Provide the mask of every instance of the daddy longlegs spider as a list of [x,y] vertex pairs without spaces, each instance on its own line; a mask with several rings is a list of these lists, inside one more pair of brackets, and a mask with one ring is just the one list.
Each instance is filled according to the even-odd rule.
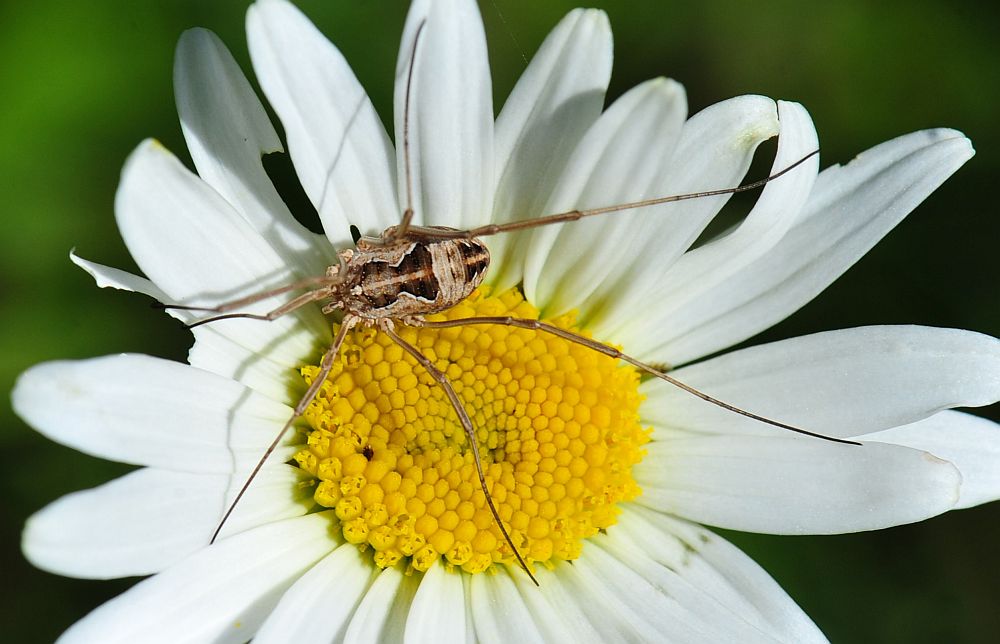
[[[222,320],[238,318],[271,321],[313,302],[325,301],[323,313],[343,313],[341,325],[329,349],[324,353],[316,377],[293,409],[293,413],[259,459],[215,529],[212,544],[253,481],[290,427],[319,393],[350,330],[359,325],[380,330],[416,360],[445,392],[469,441],[480,485],[493,518],[521,568],[537,586],[537,581],[501,519],[486,482],[473,423],[448,378],[432,361],[394,331],[397,323],[421,328],[440,329],[469,325],[501,325],[550,334],[627,363],[642,372],[665,381],[698,398],[736,414],[789,431],[822,440],[851,445],[860,443],[816,433],[749,412],[713,397],[670,376],[664,370],[638,360],[609,345],[539,320],[483,316],[431,322],[425,316],[450,309],[470,296],[482,282],[489,264],[489,250],[479,238],[661,204],[752,191],[786,174],[817,154],[817,150],[762,180],[736,187],[662,197],[591,209],[578,209],[500,224],[491,224],[466,230],[412,225],[413,208],[409,142],[410,91],[420,37],[424,24],[419,25],[413,42],[404,100],[403,149],[407,205],[399,225],[388,228],[378,237],[359,237],[354,248],[338,252],[339,264],[328,268],[326,273],[211,307],[165,305],[161,308],[218,314],[189,324],[189,328]],[[271,297],[307,289],[284,304],[264,314],[230,312]]]

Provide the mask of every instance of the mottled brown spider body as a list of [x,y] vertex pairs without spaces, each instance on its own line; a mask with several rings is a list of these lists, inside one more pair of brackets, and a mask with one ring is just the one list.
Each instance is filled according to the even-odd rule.
[[[330,303],[324,307],[324,312],[340,311],[366,320],[405,319],[444,311],[466,299],[482,282],[490,262],[489,250],[479,239],[442,239],[426,234],[408,234],[401,238],[396,237],[396,226],[386,230],[380,238],[360,238],[355,249],[345,249],[338,254],[342,265],[329,268],[328,275],[337,280],[329,289]],[[451,231],[455,229],[436,227],[421,230]]]

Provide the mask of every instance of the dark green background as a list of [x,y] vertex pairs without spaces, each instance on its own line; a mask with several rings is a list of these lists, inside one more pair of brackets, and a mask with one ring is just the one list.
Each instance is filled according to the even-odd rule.
[[[999,50],[994,41],[998,10],[983,3],[928,1],[874,3],[856,0],[841,3],[599,2],[610,14],[616,42],[612,98],[643,79],[668,74],[687,85],[692,112],[718,100],[749,92],[802,101],[814,116],[823,146],[823,165],[846,161],[865,148],[910,130],[943,125],[965,130],[979,151],[976,157],[860,263],[816,301],[759,339],[773,339],[852,325],[908,322],[975,329],[999,336],[996,194],[1000,148],[997,123]],[[139,297],[95,288],[91,279],[66,259],[71,246],[90,259],[125,268],[134,268],[114,227],[112,203],[122,161],[143,137],[154,136],[185,158],[171,90],[173,45],[184,28],[203,25],[217,32],[249,71],[243,27],[244,2],[78,2],[66,1],[0,4],[0,193],[3,215],[0,275],[0,390],[9,390],[17,373],[39,361],[131,351],[183,359],[189,335]],[[868,534],[808,539],[728,534],[771,572],[835,642],[992,642],[1000,638],[1000,556],[995,545],[1000,534],[1000,504],[951,514],[923,524]],[[48,641],[92,608],[124,589],[129,583],[70,580],[36,571],[20,557],[19,532],[26,516],[66,492],[96,485],[126,470],[49,443],[16,419],[6,404],[0,406],[0,483],[2,487],[0,627],[7,641]],[[406,3],[311,0],[300,5],[343,50],[385,119],[390,113],[392,72]],[[573,2],[498,0],[481,4],[487,25],[498,107],[538,43]],[[980,412],[998,418],[997,406]]]

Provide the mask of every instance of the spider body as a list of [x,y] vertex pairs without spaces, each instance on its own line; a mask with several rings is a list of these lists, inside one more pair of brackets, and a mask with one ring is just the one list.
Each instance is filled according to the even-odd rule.
[[[478,239],[441,239],[426,233],[409,233],[397,238],[397,227],[390,227],[378,238],[360,238],[355,249],[345,249],[338,254],[342,265],[328,268],[328,275],[337,281],[329,287],[330,303],[324,307],[324,312],[341,311],[365,320],[403,319],[445,311],[466,299],[481,283],[489,266],[490,256],[486,245]],[[446,228],[426,228],[421,231],[454,230]]]

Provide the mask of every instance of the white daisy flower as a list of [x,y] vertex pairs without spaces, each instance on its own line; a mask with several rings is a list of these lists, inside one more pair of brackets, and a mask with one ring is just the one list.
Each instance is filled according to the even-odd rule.
[[[555,335],[495,325],[398,331],[449,376],[475,427],[492,498],[539,585],[524,574],[486,507],[463,430],[442,389],[386,335],[370,329],[351,330],[326,385],[261,471],[212,546],[211,535],[263,450],[290,416],[332,340],[330,321],[312,304],[269,323],[238,319],[197,326],[188,366],[137,354],[40,365],[23,374],[14,393],[15,410],[45,436],[90,454],[142,467],[116,481],[62,498],[29,519],[22,544],[29,560],[43,569],[84,579],[153,575],[72,626],[63,641],[613,641],[824,641],[823,634],[762,569],[703,525],[775,534],[829,534],[886,528],[1000,497],[1000,436],[994,423],[949,409],[985,405],[1000,399],[1000,342],[973,332],[910,326],[867,327],[816,334],[708,358],[783,319],[822,291],[974,153],[966,137],[949,129],[901,136],[820,173],[815,158],[767,185],[746,220],[725,234],[691,248],[727,198],[706,198],[485,238],[494,260],[486,286],[438,320],[500,314],[545,320],[615,346],[730,404],[862,446],[803,437],[734,414]],[[193,29],[182,36],[174,69],[178,109],[196,175],[155,141],[143,142],[126,163],[115,203],[119,228],[145,278],[73,257],[101,285],[144,293],[164,302],[209,307],[323,272],[351,242],[350,225],[372,236],[397,223],[407,202],[409,172],[417,224],[467,227],[739,184],[759,143],[779,135],[774,170],[785,168],[818,148],[812,121],[801,105],[755,96],[732,98],[688,117],[683,87],[660,78],[638,86],[604,109],[611,64],[611,29],[600,11],[572,11],[549,35],[494,121],[483,25],[472,0],[417,0],[404,29],[396,77],[395,140],[408,117],[410,164],[391,140],[345,60],[302,14],[282,0],[261,0],[250,8],[247,27],[254,71],[284,130],[294,167],[324,226],[325,239],[299,226],[264,173],[260,156],[283,147],[261,104],[228,51],[212,33]],[[251,308],[264,311],[283,300],[276,296]],[[410,110],[403,109],[412,68]]]

